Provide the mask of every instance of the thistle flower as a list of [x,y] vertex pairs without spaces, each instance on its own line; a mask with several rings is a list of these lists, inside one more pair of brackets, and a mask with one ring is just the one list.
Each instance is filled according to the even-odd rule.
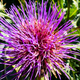
[[[0,43],[6,46],[6,48],[5,49],[1,48],[1,51],[6,52],[6,54],[4,53],[0,53],[1,57],[0,59],[5,62],[0,62],[0,64],[4,64],[7,65],[7,69],[10,66],[15,66],[14,68],[6,72],[6,74],[2,75],[0,78],[2,79],[7,75],[16,75],[15,78],[15,79],[19,80],[22,76],[24,76],[24,80],[29,76],[30,76],[30,80],[35,80],[35,78],[39,78],[43,77],[48,80],[49,79],[51,80],[51,72],[57,79],[57,74],[61,80],[60,74],[61,76],[61,72],[63,72],[67,77],[69,80],[69,77],[65,71],[65,70],[67,67],[67,65],[69,69],[73,70],[70,66],[66,64],[64,60],[67,59],[74,59],[79,60],[69,55],[70,54],[80,55],[77,52],[73,51],[70,49],[74,47],[67,47],[68,44],[77,40],[76,35],[75,36],[71,35],[70,31],[73,27],[73,24],[72,26],[71,21],[69,21],[65,23],[61,26],[59,28],[59,25],[62,20],[64,16],[65,12],[62,13],[60,17],[59,18],[59,13],[60,15],[61,11],[62,10],[58,11],[58,8],[55,3],[55,6],[54,4],[52,9],[50,5],[48,12],[47,13],[46,6],[48,1],[47,0],[44,4],[43,1],[44,0],[42,0],[42,4],[37,3],[37,10],[36,7],[36,3],[31,1],[30,0],[28,4],[25,0],[26,7],[24,10],[23,6],[21,2],[21,6],[17,8],[15,5],[12,5],[9,11],[6,11],[10,18],[13,22],[12,24],[7,21],[4,17],[0,17],[0,25],[4,27],[0,27],[0,32],[1,30],[0,36],[3,38],[1,39],[7,43]],[[9,74],[14,70],[19,67],[19,70],[14,74]],[[49,72],[50,76],[49,78],[48,74]],[[5,70],[1,70],[0,72],[4,71]],[[4,35],[5,34],[7,35]],[[6,59],[3,59],[4,58]]]

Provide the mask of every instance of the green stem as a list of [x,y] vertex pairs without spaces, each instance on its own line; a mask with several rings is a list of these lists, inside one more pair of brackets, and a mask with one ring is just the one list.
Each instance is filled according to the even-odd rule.
[[[3,73],[3,75],[6,74],[6,65],[4,64],[4,69],[5,69]],[[5,80],[8,80],[6,75]],[[6,52],[3,53],[6,55]],[[7,62],[4,61],[5,64]],[[5,45],[4,50],[6,47]],[[3,59],[5,60],[5,58]]]
[[75,74],[73,70],[73,76],[74,80],[77,80],[75,78]]
[[52,0],[53,4],[55,4],[54,0]]
[[41,77],[37,77],[37,80],[41,80]]
[[[5,64],[4,66],[4,70],[5,68],[4,74],[6,74],[6,68],[5,70],[6,66]],[[6,75],[5,79],[8,80]]]
[[60,10],[61,8],[63,12],[63,0],[59,0],[60,6]]
[[[75,77],[75,73],[76,72],[72,71],[73,77],[74,80],[76,80]],[[70,62],[70,66],[74,69],[72,62]]]
[[39,77],[38,75],[37,80],[44,80],[44,77]]
[[67,0],[68,7],[67,18],[67,22],[69,20],[70,8],[70,0]]

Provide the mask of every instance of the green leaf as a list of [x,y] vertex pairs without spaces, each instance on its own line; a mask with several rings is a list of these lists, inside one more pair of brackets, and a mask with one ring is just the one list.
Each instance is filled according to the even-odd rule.
[[72,16],[76,16],[77,8],[74,4],[72,6],[71,4],[70,11],[70,17],[69,15],[70,19]]
[[8,17],[8,15],[1,12],[0,13],[1,18],[3,16],[4,17]]

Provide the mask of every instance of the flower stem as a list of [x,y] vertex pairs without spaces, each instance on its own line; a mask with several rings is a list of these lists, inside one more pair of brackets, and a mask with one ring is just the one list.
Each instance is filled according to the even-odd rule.
[[67,22],[69,20],[70,8],[70,0],[67,0],[68,7],[67,18]]
[[[5,68],[4,74],[6,74],[6,65],[4,63],[4,70]],[[5,79],[8,80],[6,75]]]
[[39,77],[38,75],[37,80],[44,80],[44,77]]
[[[5,69],[3,73],[3,75],[6,74],[6,65],[4,64],[4,69]],[[6,52],[4,51],[3,52],[6,56]],[[8,80],[6,75],[5,80]],[[5,45],[3,50],[7,47]],[[4,61],[5,64],[7,62]],[[5,58],[3,59],[5,60]]]

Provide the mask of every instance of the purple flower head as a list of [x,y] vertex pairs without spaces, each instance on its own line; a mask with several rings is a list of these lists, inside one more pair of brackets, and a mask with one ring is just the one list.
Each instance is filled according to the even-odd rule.
[[[2,79],[7,75],[8,75],[12,72],[17,68],[19,67],[19,71],[12,75],[16,75],[15,78],[15,79],[19,80],[22,76],[24,76],[24,80],[29,76],[30,76],[30,80],[34,80],[38,77],[39,78],[44,76],[46,80],[46,78],[51,80],[51,76],[52,72],[53,74],[57,79],[57,74],[61,80],[60,74],[61,76],[61,72],[63,72],[67,77],[69,80],[69,77],[64,70],[68,67],[68,68],[72,70],[72,68],[66,64],[64,60],[67,59],[71,59],[69,58],[79,60],[69,55],[70,54],[80,55],[75,52],[76,51],[71,51],[71,48],[74,48],[72,47],[67,47],[68,44],[77,40],[76,36],[70,35],[72,33],[69,33],[73,26],[71,23],[71,21],[69,21],[65,23],[61,26],[59,28],[59,25],[63,18],[65,13],[63,12],[59,18],[59,16],[61,11],[62,10],[58,11],[58,8],[55,3],[55,6],[54,4],[52,9],[50,5],[48,12],[47,13],[46,6],[48,1],[47,0],[44,4],[43,1],[44,0],[42,0],[42,4],[37,3],[37,10],[36,7],[36,3],[31,1],[30,0],[28,4],[25,0],[26,7],[24,10],[22,3],[21,6],[17,8],[15,5],[12,5],[9,11],[7,11],[7,13],[12,21],[13,21],[13,23],[9,23],[4,17],[0,17],[0,25],[3,27],[0,27],[0,32],[1,30],[0,36],[2,37],[1,39],[7,43],[1,43],[1,44],[6,46],[6,48],[5,49],[1,48],[1,50],[4,52],[0,53],[1,58],[0,59],[6,63],[0,62],[0,64],[4,64],[8,66],[15,66],[14,68],[6,72],[6,74],[2,75],[0,78]],[[50,76],[49,78],[48,74],[49,72]],[[5,70],[1,70],[0,72],[4,71]],[[4,53],[5,51],[6,53],[6,54]],[[2,58],[4,57],[5,59]],[[5,34],[7,35],[4,35]]]

